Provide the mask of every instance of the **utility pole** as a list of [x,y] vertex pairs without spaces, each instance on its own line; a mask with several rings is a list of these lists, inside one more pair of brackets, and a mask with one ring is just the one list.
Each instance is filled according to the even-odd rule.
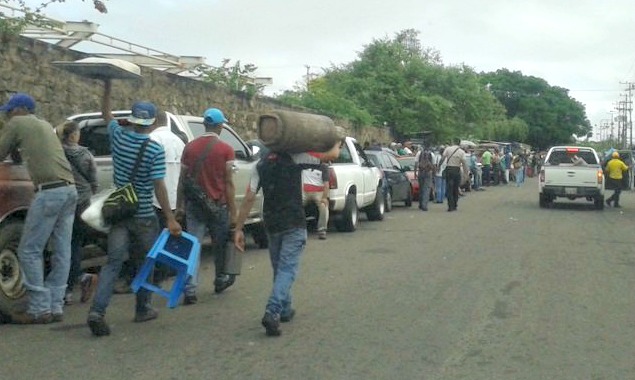
[[626,95],[624,114],[624,119],[625,127],[628,126],[630,133],[630,144],[629,148],[632,149],[633,147],[633,134],[632,111],[632,92],[635,88],[635,84],[631,82],[619,82],[627,86],[625,90],[626,91]]

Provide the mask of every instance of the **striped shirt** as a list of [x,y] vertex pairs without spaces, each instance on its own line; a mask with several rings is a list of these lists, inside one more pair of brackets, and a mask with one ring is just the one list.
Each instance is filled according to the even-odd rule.
[[[139,207],[134,217],[150,217],[156,214],[153,205],[154,185],[154,180],[163,179],[166,171],[165,160],[165,153],[163,147],[157,142],[150,140],[145,150],[134,180],[133,181],[139,202]],[[141,146],[143,142],[150,139],[149,135],[129,131],[120,126],[116,120],[111,120],[108,126],[112,151],[112,158],[114,174],[114,184],[118,187],[124,186],[131,181],[131,175]]]

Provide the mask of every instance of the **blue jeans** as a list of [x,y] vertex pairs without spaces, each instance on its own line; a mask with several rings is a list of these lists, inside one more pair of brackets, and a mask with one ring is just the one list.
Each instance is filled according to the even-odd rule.
[[446,195],[446,179],[440,176],[435,176],[434,178],[435,186],[436,200],[435,198],[436,203],[443,203]]
[[520,187],[524,182],[524,167],[520,166],[522,167],[518,169],[515,169],[516,182],[516,186]]
[[[104,316],[112,296],[115,283],[121,270],[123,262],[129,259],[133,267],[137,269],[142,265],[148,252],[152,247],[159,234],[157,216],[142,218],[130,218],[112,226],[107,239],[108,250],[107,263],[101,269],[98,283],[92,306],[90,310]],[[136,293],[136,312],[141,313],[146,311],[151,301],[151,292],[146,289],[142,288]]]
[[420,173],[418,177],[419,189],[419,208],[423,210],[427,210],[429,198],[430,198],[430,190],[432,181],[432,177],[431,173],[425,174]]
[[[61,314],[63,310],[64,298],[70,266],[72,229],[77,199],[77,192],[74,186],[66,186],[37,192],[28,210],[23,231],[18,249],[18,256],[23,274],[23,280],[29,296],[28,313],[34,316],[38,316],[48,313]],[[43,264],[43,252],[50,238],[53,250],[51,257],[51,270],[45,278]]]
[[273,271],[273,288],[266,307],[266,312],[273,315],[278,315],[287,316],[291,311],[292,298],[291,289],[296,277],[299,267],[300,257],[306,245],[307,235],[306,229],[302,228],[296,228],[277,233],[267,233],[269,241],[269,249],[270,259]]
[[[217,219],[211,220],[201,217],[194,203],[186,201],[186,217],[187,231],[195,236],[201,243],[207,231],[209,231],[212,242],[212,250],[215,256],[214,262],[215,264],[215,273],[216,277],[223,275],[225,263],[225,253],[226,247],[229,237],[229,215],[227,207],[222,207]],[[195,295],[198,284],[198,278],[199,268],[194,276],[189,279],[186,285],[185,292],[186,295]],[[199,261],[196,266],[200,268],[200,262],[201,258],[199,253]]]

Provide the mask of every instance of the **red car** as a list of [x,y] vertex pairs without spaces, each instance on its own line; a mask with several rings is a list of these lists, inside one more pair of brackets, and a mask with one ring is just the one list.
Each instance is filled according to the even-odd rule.
[[404,171],[412,186],[413,192],[413,199],[418,202],[419,196],[419,185],[418,180],[415,173],[415,156],[399,156],[395,158],[399,161]]

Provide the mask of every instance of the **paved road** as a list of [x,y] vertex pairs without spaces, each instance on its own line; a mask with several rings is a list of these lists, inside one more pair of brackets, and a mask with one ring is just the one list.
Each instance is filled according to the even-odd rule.
[[610,380],[635,379],[635,194],[623,193],[622,210],[595,211],[585,201],[564,201],[553,209],[538,209],[535,179],[529,179],[524,188],[496,187],[461,198],[458,213],[447,213],[444,205],[433,205],[428,213],[396,206],[383,222],[362,222],[356,234],[331,233],[325,242],[311,235],[294,292],[297,319],[283,326],[283,336],[268,339],[259,323],[270,287],[271,274],[266,251],[252,248],[244,257],[244,272],[235,286],[222,295],[212,294],[211,261],[207,256],[203,270],[206,278],[198,305],[168,310],[159,299],[160,319],[144,324],[132,324],[133,300],[131,295],[116,296],[107,317],[113,328],[113,336],[93,339],[84,324],[88,305],[68,306],[66,320],[62,325],[32,326],[0,325],[0,353],[3,359],[0,379],[484,379],[569,379]]

